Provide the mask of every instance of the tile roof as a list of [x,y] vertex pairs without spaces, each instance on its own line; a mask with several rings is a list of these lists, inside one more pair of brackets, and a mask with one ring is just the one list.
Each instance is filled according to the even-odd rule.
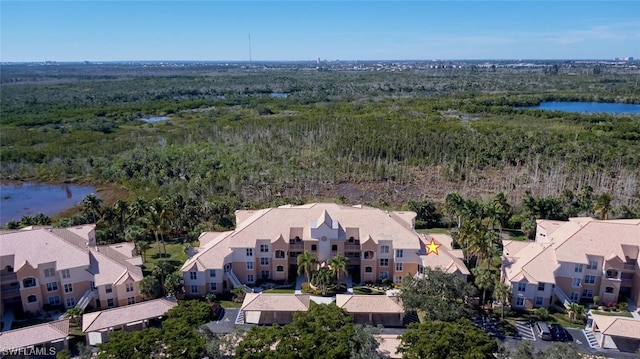
[[65,339],[69,334],[69,319],[56,321],[3,332],[0,332],[0,353],[5,350],[22,348]]
[[609,316],[600,315],[596,314],[592,314],[591,316],[601,332],[606,335],[608,335],[636,339],[640,339],[640,320],[633,318]]
[[89,265],[89,258],[87,255],[86,240],[73,233],[61,228],[38,228],[40,229],[23,230],[7,233],[0,233],[0,251],[3,255],[12,254],[14,255],[13,271],[17,271],[28,262],[36,268],[40,264],[56,262],[56,270],[68,269],[85,266]]
[[222,269],[226,258],[232,254],[232,250],[230,247],[230,236],[233,232],[229,231],[227,232],[215,232],[205,233],[200,236],[200,242],[205,244],[199,248],[198,247],[197,253],[186,261],[181,268],[182,271],[191,271],[189,270],[203,271],[207,269]]
[[242,311],[270,311],[281,312],[308,311],[310,300],[310,295],[306,294],[284,294],[246,293],[241,309]]
[[141,268],[128,262],[127,258],[116,251],[106,247],[89,248],[89,255],[91,259],[91,264],[88,271],[94,275],[94,281],[96,286],[108,284],[121,284],[125,279],[130,277],[135,281],[140,281],[143,277],[143,273]]
[[451,250],[452,238],[448,235],[441,234],[439,235],[427,235],[423,237],[423,246],[430,243],[432,236],[436,241],[436,242],[443,245],[438,250],[438,254],[433,253],[427,254],[423,251],[424,254],[420,256],[422,266],[434,269],[438,268],[447,273],[454,273],[458,272],[465,275],[469,275],[470,273],[463,261],[463,254],[461,250]]
[[176,302],[164,298],[148,301],[125,306],[84,314],[82,320],[82,332],[98,331],[137,322],[143,320],[157,318],[165,315],[166,312],[177,305]]
[[363,295],[341,294],[336,294],[336,305],[341,308],[342,308],[351,313],[404,313],[404,310],[397,300],[392,297],[385,295]]
[[396,359],[402,358],[402,354],[397,352],[397,348],[401,345],[401,340],[398,335],[385,334],[373,335],[379,345],[377,349],[378,352],[389,358]]

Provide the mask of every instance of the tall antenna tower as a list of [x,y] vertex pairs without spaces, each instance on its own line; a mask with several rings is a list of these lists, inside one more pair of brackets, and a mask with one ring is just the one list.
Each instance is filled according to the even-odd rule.
[[249,61],[252,62],[252,58],[251,45],[251,36],[249,33]]

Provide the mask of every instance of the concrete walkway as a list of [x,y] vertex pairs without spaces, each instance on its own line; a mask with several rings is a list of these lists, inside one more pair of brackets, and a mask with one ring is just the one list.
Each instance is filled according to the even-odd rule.
[[301,287],[302,283],[306,282],[306,278],[302,273],[300,276],[299,274],[296,280],[295,290],[294,293],[297,294],[302,294]]

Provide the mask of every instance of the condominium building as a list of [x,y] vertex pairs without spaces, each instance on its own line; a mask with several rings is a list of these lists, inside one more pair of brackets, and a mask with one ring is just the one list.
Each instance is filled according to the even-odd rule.
[[617,302],[622,299],[629,300],[636,305],[640,305],[640,268],[637,261],[640,249],[640,219],[626,220],[598,220],[591,218],[572,218],[567,221],[538,220],[535,242],[527,242],[504,240],[502,279],[512,287],[512,305],[517,308],[545,307],[558,302],[567,306],[574,302],[592,302],[597,295],[602,303]]
[[314,203],[300,206],[289,205],[259,210],[236,210],[236,229],[232,231],[202,233],[199,239],[200,245],[182,267],[186,292],[190,295],[202,295],[206,293],[228,291],[234,286],[247,285],[252,287],[258,280],[285,281],[297,275],[297,257],[305,252],[315,253],[320,264],[339,254],[349,258],[348,271],[362,283],[384,279],[400,284],[405,276],[414,275],[426,267],[438,267],[450,273],[455,273],[465,278],[469,273],[462,260],[462,251],[451,249],[451,237],[442,236],[438,254],[427,254],[426,246],[434,237],[417,233],[414,229],[415,212],[406,211],[387,211],[364,206],[344,206],[331,203]]
[[80,306],[84,308],[90,305],[97,309],[131,304],[143,300],[139,294],[138,283],[143,277],[140,257],[133,256],[133,243],[121,243],[109,246],[96,246],[95,225],[84,225],[79,227],[61,228],[30,227],[21,230],[5,231],[0,232],[0,283],[1,287],[0,314],[10,307],[15,310],[34,313],[42,310],[45,305],[69,308]]

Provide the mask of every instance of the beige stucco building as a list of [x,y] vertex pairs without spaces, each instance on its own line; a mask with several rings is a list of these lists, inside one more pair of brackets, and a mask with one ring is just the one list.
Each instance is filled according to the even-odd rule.
[[538,220],[535,242],[504,241],[502,279],[512,287],[512,305],[516,308],[524,308],[545,307],[557,302],[567,305],[573,302],[592,302],[594,296],[599,296],[601,303],[618,302],[622,296],[636,305],[640,305],[640,268],[637,263],[640,252],[640,219],[626,220],[598,220],[591,218],[572,218],[568,221]]
[[261,279],[272,281],[286,281],[297,274],[297,257],[306,251],[316,254],[320,264],[341,253],[349,259],[348,271],[363,283],[385,279],[400,284],[405,276],[414,275],[425,267],[438,268],[465,278],[469,273],[462,260],[462,251],[451,249],[451,237],[441,235],[434,239],[442,244],[437,254],[427,254],[426,245],[435,237],[417,233],[414,229],[415,213],[410,211],[387,211],[364,206],[344,206],[331,203],[313,203],[300,206],[289,205],[259,210],[236,210],[236,229],[228,232],[205,232],[199,237],[200,245],[182,267],[185,289],[188,295],[203,295],[207,293],[229,291],[233,286],[246,285],[251,286]]
[[25,229],[0,232],[0,314],[9,307],[26,312],[35,313],[42,310],[45,305],[58,306],[69,308],[80,306],[84,308],[90,305],[95,308],[105,308],[131,304],[142,301],[137,284],[143,277],[140,257],[133,256],[133,243],[121,243],[109,246],[97,246],[95,236],[95,224],[65,228],[30,227]]

